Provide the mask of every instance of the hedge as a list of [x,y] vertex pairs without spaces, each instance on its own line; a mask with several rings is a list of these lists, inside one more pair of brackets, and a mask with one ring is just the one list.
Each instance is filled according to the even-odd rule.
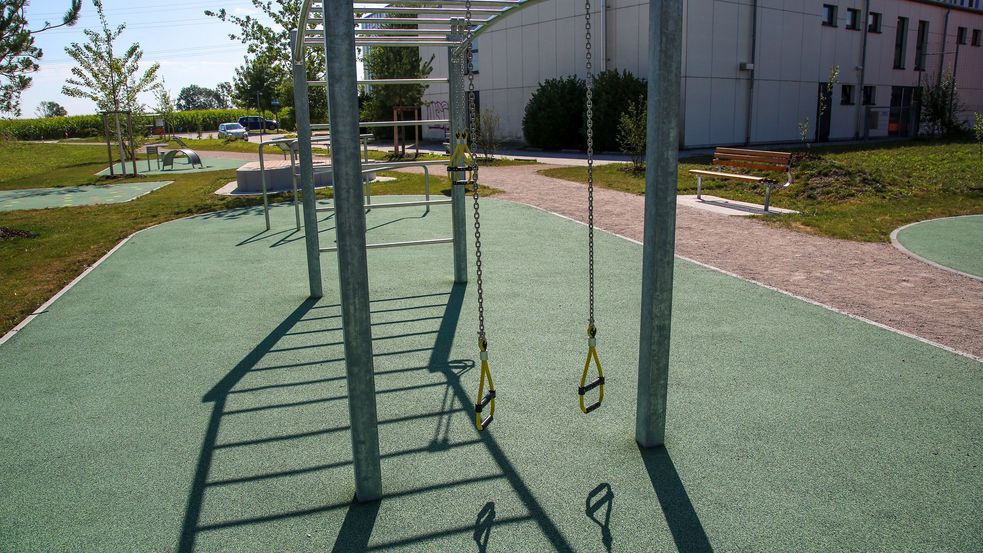
[[582,148],[586,143],[581,133],[586,89],[584,81],[575,76],[565,78],[549,79],[541,83],[528,102],[522,122],[522,129],[526,142],[533,146],[545,149]]
[[[80,116],[58,117],[38,119],[22,119],[0,120],[0,135],[22,140],[45,140],[69,138],[81,138],[101,136],[103,131],[102,118],[98,115],[84,115]],[[246,110],[234,109],[175,111],[169,118],[168,124],[174,130],[180,132],[194,132],[200,129],[203,132],[214,132],[221,123],[237,121],[239,117],[250,114]],[[138,126],[150,126],[152,122],[149,116],[135,116],[134,123]]]

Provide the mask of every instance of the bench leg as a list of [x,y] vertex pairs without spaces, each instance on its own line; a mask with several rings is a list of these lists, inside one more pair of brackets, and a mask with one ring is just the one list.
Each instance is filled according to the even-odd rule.
[[764,202],[764,210],[765,212],[769,212],[770,199],[770,196],[772,188],[770,185],[766,185],[766,192]]
[[702,176],[698,174],[697,179],[697,195],[696,195],[698,200],[702,200],[701,194],[702,188]]

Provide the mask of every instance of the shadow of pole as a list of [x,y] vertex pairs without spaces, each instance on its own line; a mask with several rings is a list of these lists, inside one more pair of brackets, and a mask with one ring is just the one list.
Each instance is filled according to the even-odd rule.
[[[609,553],[612,549],[613,539],[610,528],[610,521],[614,495],[610,484],[606,483],[602,483],[593,489],[586,498],[585,513],[590,519],[600,526],[602,534],[602,542]],[[596,515],[601,509],[604,509],[603,521],[599,520]]]
[[348,508],[337,538],[332,549],[333,553],[362,552],[368,550],[368,543],[382,502],[378,501],[366,503],[358,503],[354,497],[352,503]]
[[712,553],[713,550],[700,520],[680,478],[667,449],[663,447],[648,449],[639,447],[639,450],[677,549],[680,553]]

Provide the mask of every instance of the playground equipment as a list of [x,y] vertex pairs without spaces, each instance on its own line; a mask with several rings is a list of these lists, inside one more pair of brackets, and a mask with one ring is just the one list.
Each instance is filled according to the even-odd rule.
[[[487,426],[480,418],[483,403],[494,405],[482,387],[487,379],[490,394],[493,389],[489,371],[486,379],[487,341],[484,337],[480,255],[480,218],[477,165],[450,165],[452,238],[377,244],[366,244],[365,201],[361,183],[363,170],[379,165],[359,162],[359,129],[395,125],[391,122],[358,122],[357,85],[426,84],[446,81],[450,86],[450,116],[448,120],[399,121],[399,126],[450,125],[450,152],[474,141],[474,73],[467,70],[469,87],[465,97],[463,77],[471,42],[496,21],[542,0],[421,0],[412,7],[393,7],[382,1],[357,2],[303,0],[297,31],[292,33],[292,57],[301,185],[304,191],[304,214],[310,293],[313,298],[322,297],[320,253],[337,250],[356,497],[360,502],[377,500],[382,492],[366,250],[370,248],[452,243],[455,283],[468,281],[464,198],[466,185],[470,183],[475,206],[475,242],[479,304],[479,349],[483,367],[476,410],[476,426]],[[674,250],[681,52],[682,0],[649,0],[648,135],[641,315],[635,439],[644,448],[664,443]],[[355,54],[357,46],[388,47],[447,47],[449,78],[357,80]],[[312,131],[329,129],[332,135],[332,162],[337,249],[320,248],[313,188]],[[328,83],[330,124],[311,124],[308,102],[308,86]],[[307,81],[305,48],[325,48],[326,81]],[[589,237],[593,237],[593,184],[589,188]],[[589,332],[588,366],[592,358],[597,362],[595,336]],[[464,130],[466,96],[470,111],[469,132]],[[399,29],[383,28],[384,24],[399,24]],[[433,205],[439,201],[407,203]]]

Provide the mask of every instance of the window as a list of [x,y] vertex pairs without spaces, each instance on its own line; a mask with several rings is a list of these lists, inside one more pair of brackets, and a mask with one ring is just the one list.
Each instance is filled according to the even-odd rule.
[[981,29],[974,29],[972,36],[972,46],[978,47],[981,46]]
[[829,4],[824,4],[822,12],[822,25],[824,26],[837,27],[837,6]]
[[472,74],[479,74],[479,53],[478,40],[476,39],[471,42],[471,48]]
[[957,32],[957,43],[961,45],[967,44],[967,27],[958,27]]
[[841,94],[840,105],[854,105],[853,95],[854,97],[854,86],[845,84],[841,86]]
[[896,30],[896,37],[894,57],[894,69],[904,69],[905,65],[908,23],[908,19],[904,17],[899,17]]
[[915,70],[919,71],[923,71],[925,67],[927,48],[929,21],[920,20],[919,22],[916,46],[915,61]]
[[863,86],[863,96],[862,101],[863,105],[868,106],[876,104],[876,86]]
[[861,13],[859,9],[852,8],[848,8],[848,18],[847,29],[852,30],[860,30],[860,25]]
[[868,17],[868,31],[872,33],[881,33],[881,26],[882,14],[877,12],[869,12]]

